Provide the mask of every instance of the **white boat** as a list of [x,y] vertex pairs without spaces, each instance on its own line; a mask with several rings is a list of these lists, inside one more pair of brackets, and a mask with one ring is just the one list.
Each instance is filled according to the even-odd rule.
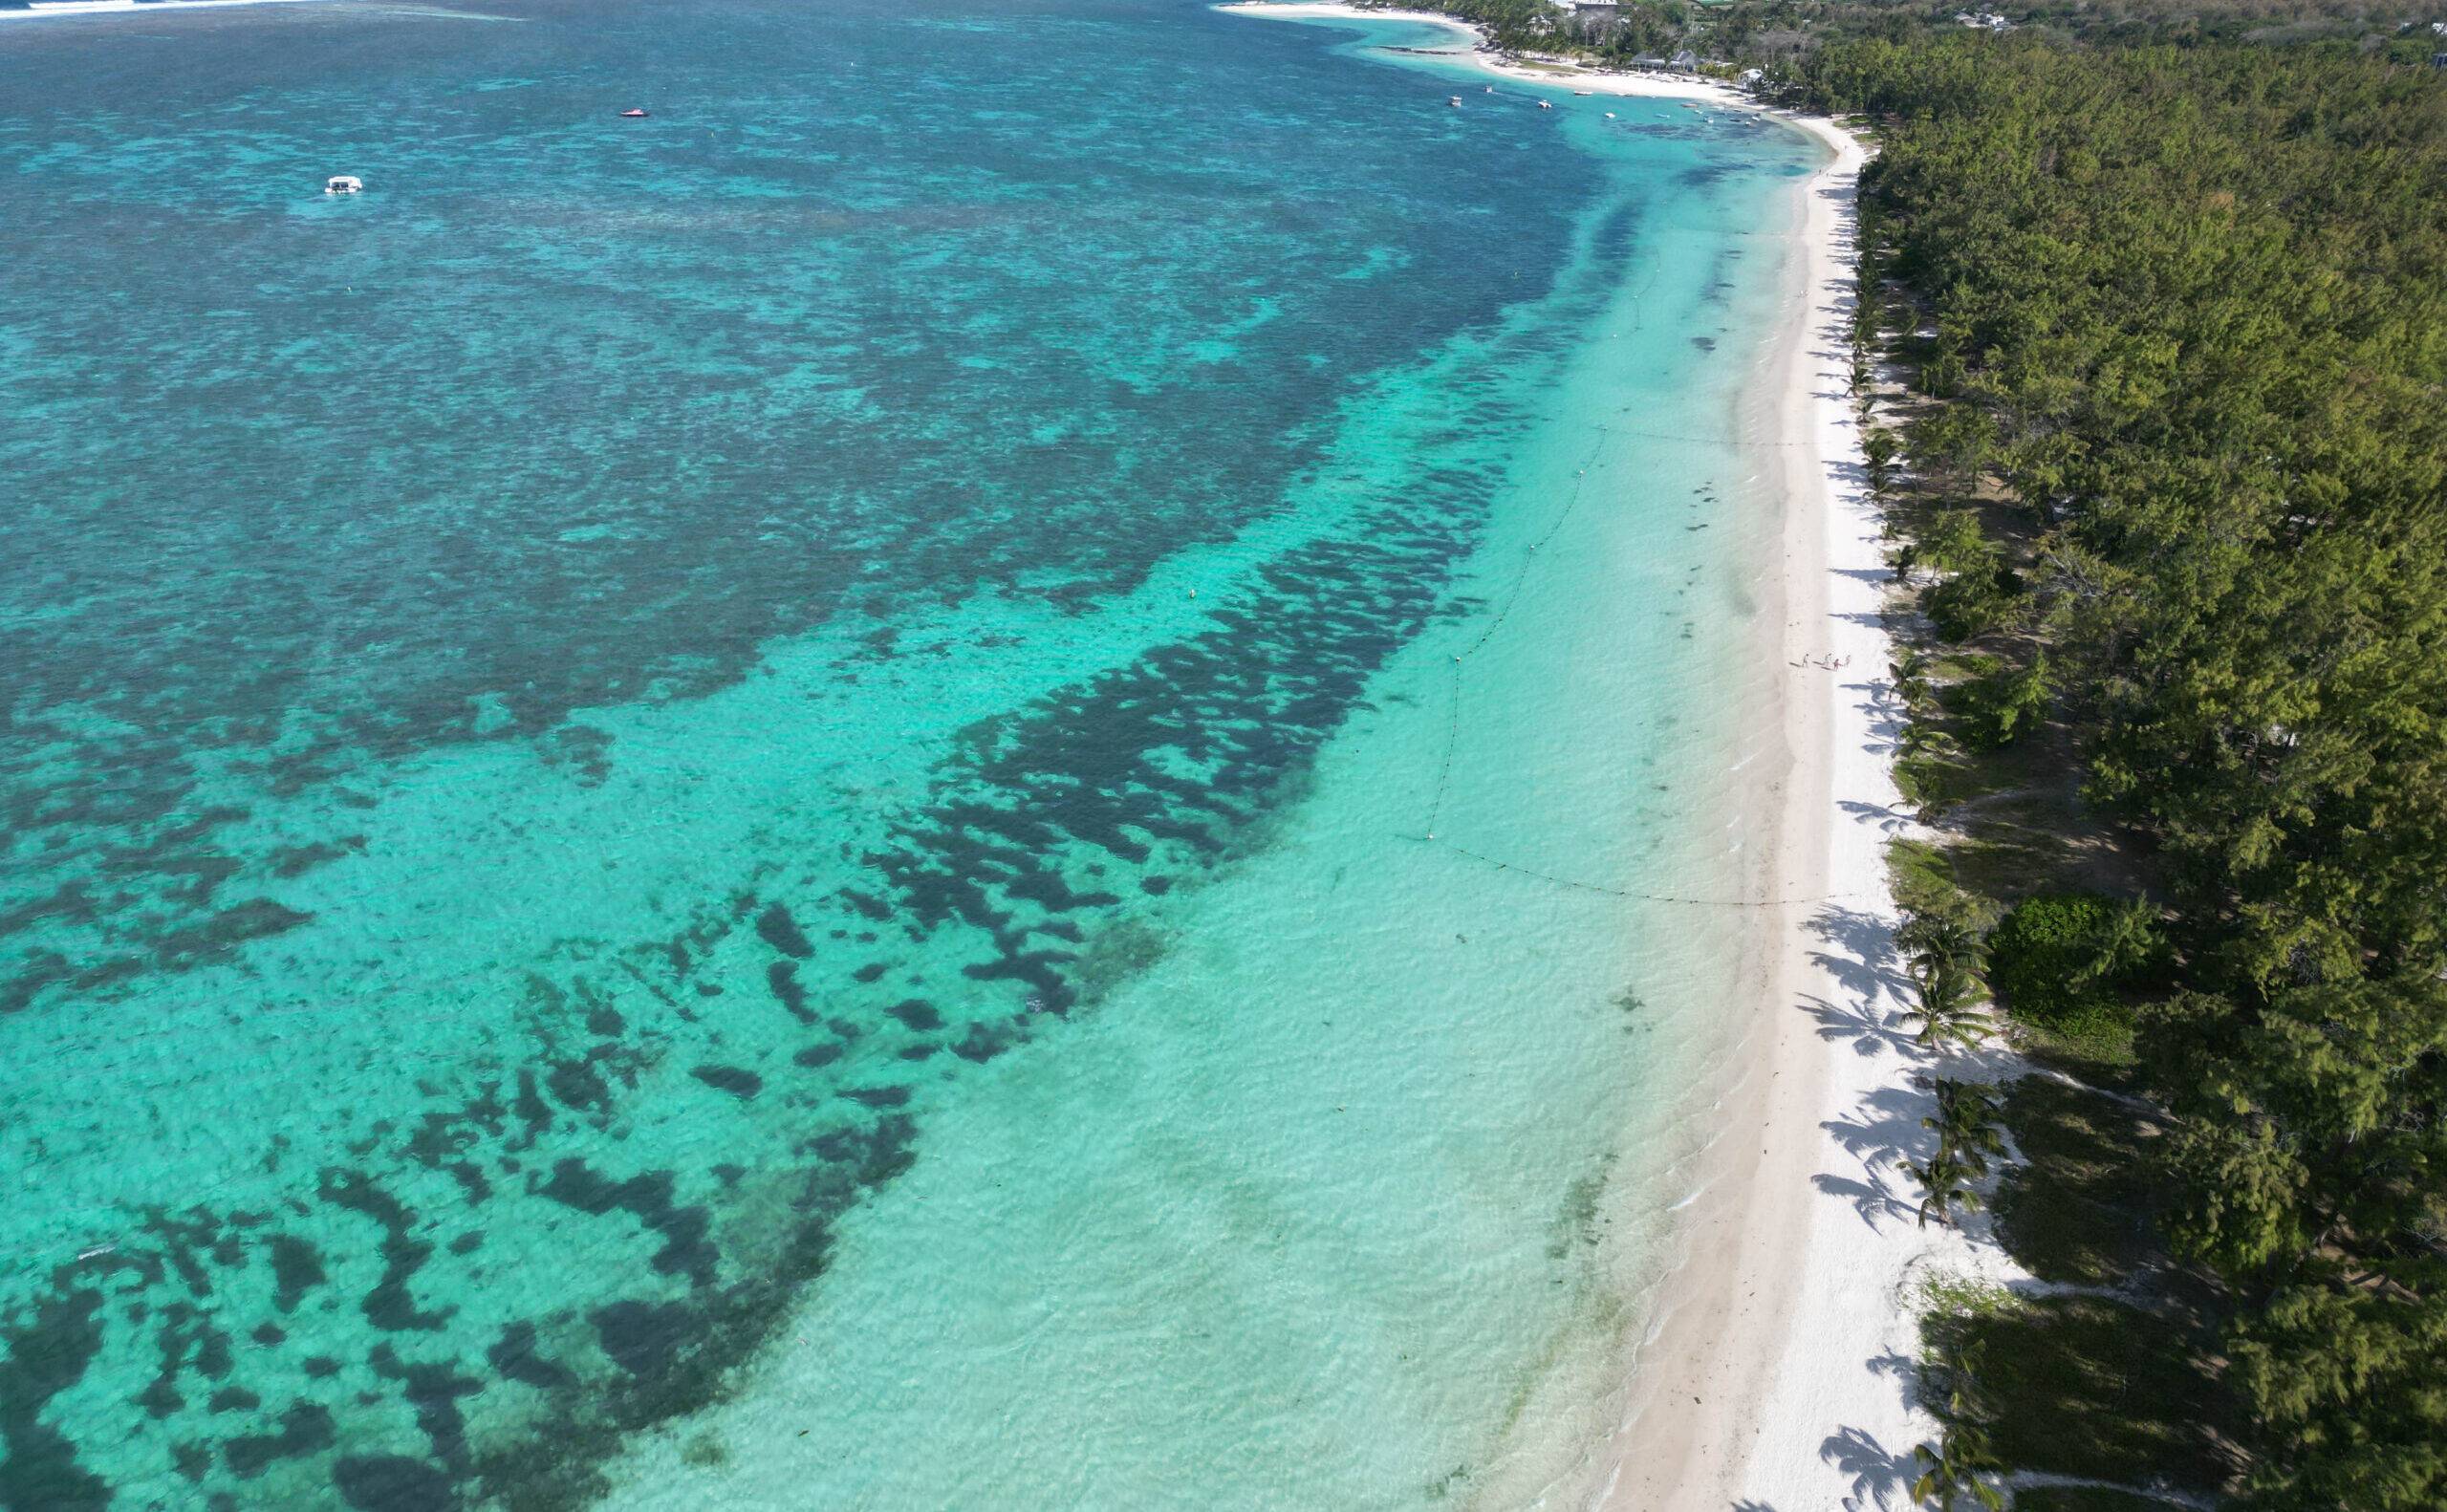
[[1542,99],[1537,102],[1537,107],[1541,109],[1552,109],[1551,101]]
[[336,175],[328,179],[324,190],[327,195],[356,194],[363,189],[361,180],[354,176]]
[[1462,102],[1461,97],[1455,96],[1449,97],[1449,103],[1452,108],[1460,108]]

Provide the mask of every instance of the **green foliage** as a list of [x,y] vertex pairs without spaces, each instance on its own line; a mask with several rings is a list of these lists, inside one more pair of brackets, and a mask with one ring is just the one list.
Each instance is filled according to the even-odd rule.
[[2309,1253],[2342,1235],[2371,1246],[2395,1237],[2414,1253],[2434,1252],[2439,1228],[2441,1175],[2447,1172],[2447,993],[2434,979],[2311,984],[2281,990],[2249,1016],[2225,1000],[2198,992],[2183,993],[2145,1016],[2143,1048],[2150,1061],[2185,1066],[2185,1079],[2167,1093],[2182,1119],[2171,1136],[2166,1159],[2186,1185],[2176,1236],[2187,1250],[2237,1274],[2248,1274]]
[[[1911,425],[1914,462],[1941,487],[1997,479],[2041,529],[2014,552],[2025,585],[1943,517],[1928,521],[1902,565],[1932,570],[1919,605],[1950,642],[2027,629],[2049,642],[2039,677],[1963,690],[1964,740],[2013,739],[2042,718],[2063,722],[2087,767],[2086,795],[2147,843],[2163,911],[2064,894],[2023,903],[1993,933],[1989,978],[2014,1018],[2094,1044],[2121,1037],[2129,993],[2163,996],[2140,1019],[2142,1075],[2170,1116],[2162,1139],[2169,1238],[2230,1287],[2254,1507],[2381,1509],[2447,1506],[2438,1398],[2441,1238],[2447,1223],[2447,76],[2344,6],[2100,11],[2065,0],[2009,37],[1932,34],[1910,9],[1825,20],[1843,35],[1783,73],[1794,101],[1874,117],[1882,149],[1862,181],[1884,274],[1909,287],[1932,330],[1918,379],[1938,401]],[[2185,1483],[2214,1490],[2226,1465],[2198,1453],[2218,1399],[2177,1337],[2067,1304],[2046,1336],[2011,1337],[2016,1319],[1984,1323],[2000,1373],[2060,1375],[1988,1426],[2006,1463],[2139,1481],[2187,1455],[2201,1460]],[[1921,751],[1907,777],[1925,789],[1951,779],[1943,762]],[[2097,46],[2122,34],[2181,45]],[[2082,1444],[2126,1445],[2076,1465]]]
[[2042,723],[2052,703],[2051,664],[2045,651],[2036,654],[2027,665],[2016,668],[1996,658],[1981,658],[1977,674],[1950,690],[1949,704],[1962,718],[1968,741],[1980,749],[1996,749],[2012,744]]
[[1993,1027],[1981,1008],[1981,945],[1976,929],[1964,918],[1941,914],[1912,918],[1897,932],[1896,942],[1907,962],[1907,974],[1915,988],[1915,1002],[1907,1016],[1918,1019],[1917,1043],[1933,1048],[1976,1047],[1993,1035]]
[[1976,1184],[1981,1176],[1956,1152],[1942,1147],[1923,1160],[1901,1159],[1897,1164],[1920,1189],[1922,1196],[1916,1214],[1916,1225],[1925,1228],[1933,1219],[1941,1224],[1952,1224],[1956,1210],[1977,1211],[1982,1204]]
[[1982,1383],[1982,1346],[1975,1340],[1955,1350],[1944,1371],[1947,1391],[1939,1415],[1943,1429],[1938,1444],[1922,1444],[1914,1451],[1919,1472],[1910,1490],[1914,1501],[1948,1512],[1967,1503],[2001,1512],[2005,1502],[1993,1479],[2003,1467],[1991,1446],[1987,1425],[1997,1415]]
[[2259,1420],[2279,1430],[2277,1454],[2254,1467],[2242,1508],[2350,1507],[2359,1512],[2427,1512],[2447,1503],[2447,1296],[2420,1297],[2329,1282],[2287,1288],[2240,1328],[2230,1347],[2237,1387]]
[[1993,1476],[2003,1467],[1990,1446],[1986,1431],[1970,1424],[1949,1423],[1938,1444],[1923,1443],[1914,1450],[1915,1463],[1919,1472],[1910,1488],[1914,1501],[1946,1512],[1972,1503],[1993,1512],[2002,1512],[2005,1505],[2003,1494],[1993,1482]]
[[1986,572],[1967,572],[1949,576],[1924,589],[1919,599],[1920,608],[1940,639],[1952,643],[1967,642],[2009,623],[2022,595],[2023,583],[2015,574],[2002,567]]
[[1890,841],[1886,852],[1892,892],[1897,905],[1913,921],[1902,927],[1909,929],[1921,918],[1945,918],[1975,929],[1983,929],[1991,918],[1988,901],[1963,889],[1957,880],[1947,852],[1922,841],[1899,837]]
[[2132,1017],[2118,987],[2147,979],[2164,954],[2145,903],[2120,901],[2095,893],[2053,893],[2029,897],[2008,912],[1989,939],[1991,983],[2010,1017],[2074,1041],[2110,1039],[2131,1033]]
[[[1919,419],[1913,427],[1913,452],[1926,469],[1954,487],[1966,489],[1977,484],[1981,473],[1998,457],[1998,432],[1996,422],[1986,410],[1973,404],[1939,405]],[[1947,359],[1959,374],[1960,365],[1959,356]]]
[[1998,1119],[1999,1096],[1993,1089],[1976,1084],[1942,1079],[1935,1084],[1937,1110],[1921,1120],[1921,1127],[1937,1135],[1931,1155],[1924,1161],[1902,1160],[1900,1165],[1921,1188],[1923,1195],[1916,1219],[1923,1227],[1933,1219],[1946,1223],[1955,1209],[1976,1209],[1981,1206],[1976,1184],[1985,1177],[2004,1150],[2003,1131]]
[[2002,563],[2000,549],[1983,531],[1977,514],[1970,509],[1951,508],[1935,511],[1915,530],[1916,560],[1939,572],[1950,574],[1992,575]]
[[1862,443],[1865,468],[1873,496],[1883,499],[1891,492],[1895,475],[1894,469],[1900,443],[1894,432],[1882,426],[1872,425],[1865,433]]
[[1945,1318],[1988,1316],[2020,1307],[2020,1299],[2007,1288],[1995,1283],[1941,1273],[1924,1277],[1915,1289],[1916,1309],[1925,1318],[1931,1315]]

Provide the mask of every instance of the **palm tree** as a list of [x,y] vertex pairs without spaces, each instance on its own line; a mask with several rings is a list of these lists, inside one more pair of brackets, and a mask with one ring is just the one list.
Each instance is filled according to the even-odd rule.
[[1982,1204],[1975,1184],[1988,1176],[1991,1161],[2004,1153],[2003,1133],[1997,1116],[2000,1106],[1999,1093],[1985,1085],[1942,1079],[1935,1083],[1937,1111],[1920,1120],[1921,1127],[1937,1134],[1936,1146],[1927,1162],[1900,1161],[1924,1193],[1917,1219],[1922,1227],[1933,1217],[1945,1223],[1955,1209],[1976,1210]]
[[1951,1223],[1955,1209],[1977,1210],[1982,1203],[1974,1184],[1984,1172],[1974,1169],[1960,1153],[1941,1144],[1925,1162],[1915,1162],[1907,1158],[1898,1163],[1922,1189],[1923,1197],[1917,1210],[1917,1226],[1924,1227],[1933,1217],[1942,1223]]
[[1969,1048],[1984,1041],[1993,1031],[1984,1017],[1976,1012],[1981,984],[1978,979],[1983,950],[1981,932],[1963,918],[1938,914],[1916,915],[1896,931],[1895,943],[1906,959],[1906,973],[1915,985],[1917,1002],[1912,1015],[1921,1020],[1917,1042],[1933,1047],[1951,1042]]
[[1915,1458],[1922,1470],[1910,1488],[1914,1501],[1934,1505],[1940,1512],[1952,1512],[1961,1498],[1969,1497],[1988,1512],[2002,1512],[2005,1504],[2002,1492],[1990,1481],[1979,1478],[2001,1468],[1984,1432],[1971,1425],[1949,1423],[1937,1445],[1923,1444],[1915,1449]]
[[1941,1512],[1953,1512],[1960,1499],[1967,1496],[1989,1512],[2001,1512],[2005,1503],[2002,1492],[1987,1479],[2003,1468],[1986,1434],[1984,1423],[1991,1415],[1979,1377],[1983,1345],[1976,1342],[1962,1346],[1955,1354],[1949,1372],[1950,1385],[1938,1444],[1921,1444],[1914,1453],[1921,1471],[1910,1489],[1914,1501],[1935,1505]]
[[2004,1155],[2003,1128],[1998,1118],[2002,1101],[1996,1090],[1988,1085],[1945,1079],[1936,1083],[1937,1112],[1921,1120],[1921,1126],[1938,1134],[1939,1148],[1950,1154],[1976,1177],[1986,1176],[1990,1161]]
[[1892,431],[1882,426],[1873,426],[1865,434],[1862,444],[1867,477],[1873,498],[1882,503],[1888,496],[1893,478],[1893,465],[1901,444]]
[[1920,1044],[1937,1049],[1951,1044],[1966,1049],[1978,1047],[1993,1034],[1993,1026],[1978,1009],[1977,984],[1962,965],[1943,960],[1925,975],[1915,978],[1916,1003],[1908,1015],[1921,1021],[1915,1039]]
[[1915,981],[1922,980],[1945,964],[1961,965],[1976,961],[1981,951],[1981,937],[1978,929],[1959,914],[1929,913],[1915,915],[1895,931],[1895,944],[1909,964],[1909,970]]

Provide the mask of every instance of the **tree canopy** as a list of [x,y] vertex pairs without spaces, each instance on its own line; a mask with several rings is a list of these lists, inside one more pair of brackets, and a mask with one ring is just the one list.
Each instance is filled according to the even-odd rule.
[[[1931,611],[1942,637],[1972,640],[2007,621],[2049,646],[2044,677],[2013,687],[2020,723],[2041,698],[2075,731],[2091,799],[2148,841],[2165,914],[2166,984],[2141,1011],[2142,1074],[2175,1121],[2164,1157],[2176,1243],[2231,1287],[2233,1382],[2256,1423],[2247,1499],[2256,1507],[2360,1509],[2447,1506],[2447,73],[2405,63],[2400,49],[2214,43],[2075,48],[2046,35],[1920,32],[1821,46],[1786,76],[1796,102],[1872,117],[1881,148],[1863,187],[1879,264],[1922,300],[1933,332],[1923,383],[1946,418],[1915,433],[1916,463],[2003,485],[2048,570],[2003,598],[1983,587],[1979,614]],[[1986,561],[1969,513],[1941,517],[1921,556],[1977,581]]]

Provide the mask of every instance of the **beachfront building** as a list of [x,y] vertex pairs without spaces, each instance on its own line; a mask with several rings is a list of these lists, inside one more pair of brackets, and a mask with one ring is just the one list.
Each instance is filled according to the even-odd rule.
[[1674,54],[1668,65],[1672,71],[1683,73],[1696,73],[1699,67],[1699,59],[1693,51],[1685,49]]

